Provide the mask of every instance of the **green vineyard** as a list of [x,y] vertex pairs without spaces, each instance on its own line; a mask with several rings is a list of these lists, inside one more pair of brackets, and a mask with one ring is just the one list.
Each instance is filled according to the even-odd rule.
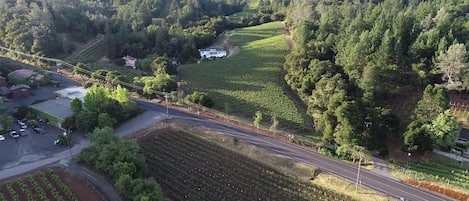
[[40,200],[45,201],[77,201],[79,200],[72,190],[65,184],[54,170],[49,169],[46,171],[38,171],[36,174],[25,177],[20,178],[15,181],[8,181],[0,185],[0,201],[21,201],[25,200],[30,201]]
[[303,200],[307,201],[314,200],[353,200],[352,198],[309,183],[303,182],[293,177],[285,175],[266,165],[213,143],[206,141],[194,135],[178,131],[168,131],[161,135],[153,136],[139,140],[147,162],[151,176],[155,178],[170,198],[174,200]]

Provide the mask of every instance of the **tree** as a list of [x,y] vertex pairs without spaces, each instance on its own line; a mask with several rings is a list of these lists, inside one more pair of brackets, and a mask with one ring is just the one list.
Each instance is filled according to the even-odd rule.
[[447,110],[442,113],[439,114],[438,117],[433,120],[431,124],[428,124],[426,128],[427,130],[435,141],[436,145],[440,146],[441,147],[447,147],[455,145],[457,139],[459,135],[459,127],[457,119],[453,116],[451,115],[450,110]]
[[71,108],[72,112],[76,115],[83,111],[83,103],[79,100],[81,99],[75,98],[71,101],[70,105],[71,103]]
[[0,123],[2,126],[4,131],[5,130],[10,130],[8,129],[12,128],[13,123],[13,119],[12,119],[8,116],[6,114],[2,114],[0,118]]
[[271,120],[272,120],[272,124],[270,128],[274,133],[274,135],[279,124],[279,122],[276,116],[274,115]]
[[176,68],[169,59],[168,57],[157,57],[157,58],[153,60],[151,64],[151,68],[153,72],[155,75],[160,74],[164,74],[175,75],[177,74],[177,70]]
[[254,121],[255,122],[253,122],[257,129],[260,127],[263,116],[262,112],[258,111],[255,113]]
[[103,110],[104,109],[100,106],[104,101],[110,97],[110,92],[108,88],[97,86],[92,86],[92,87],[88,89],[87,93],[84,98],[84,105],[86,109],[86,110],[91,111],[99,112]]
[[155,91],[165,92],[169,92],[177,90],[177,83],[174,77],[168,74],[158,74],[155,76],[146,76],[139,78],[141,79],[135,78],[134,83],[139,84],[143,84],[143,93],[147,95],[155,95]]
[[126,88],[121,87],[121,85],[117,85],[117,87],[111,94],[113,99],[117,100],[120,104],[127,104],[131,102],[130,94]]
[[466,48],[464,44],[459,43],[451,45],[446,52],[442,52],[438,55],[437,60],[436,66],[437,66],[439,72],[443,74],[442,79],[447,82],[448,88],[453,89],[458,89],[463,85],[462,82],[465,81],[464,77],[469,71],[469,64],[467,61]]
[[185,99],[187,101],[192,103],[199,104],[203,106],[211,108],[214,104],[210,97],[207,94],[207,93],[196,91],[193,92],[193,93],[186,96]]
[[433,148],[433,144],[434,146],[433,140],[429,134],[428,136],[426,129],[426,124],[418,120],[414,121],[412,121],[407,127],[407,129],[403,136],[404,136],[404,145],[405,145],[408,152],[418,152],[431,151]]
[[116,120],[113,118],[107,113],[100,113],[98,116],[98,122],[97,126],[100,128],[109,127],[114,127]]
[[98,124],[97,125],[98,119],[98,113],[92,111],[86,110],[84,111],[74,115],[76,115],[76,124],[79,129],[86,131],[90,131],[94,129]]

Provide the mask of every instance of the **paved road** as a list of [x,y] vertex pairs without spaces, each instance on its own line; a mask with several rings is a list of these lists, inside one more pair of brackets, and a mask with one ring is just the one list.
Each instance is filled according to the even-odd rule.
[[[169,109],[169,115],[175,118],[188,123],[206,128],[216,132],[222,133],[229,136],[235,137],[243,141],[266,149],[278,154],[286,156],[296,160],[310,164],[319,168],[324,171],[340,176],[351,181],[355,181],[357,176],[357,167],[332,158],[324,156],[304,147],[275,139],[268,136],[259,134],[255,132],[212,120],[207,118],[184,112],[179,110]],[[395,180],[372,172],[362,168],[360,175],[361,184],[365,186],[396,198],[404,198],[405,200],[420,201],[434,201],[453,200],[449,198],[444,197],[418,189]],[[153,110],[162,112],[166,112],[166,107],[138,101],[139,105],[149,110]]]
[[[180,120],[231,136],[266,149],[279,154],[287,156],[293,159],[313,165],[323,170],[342,177],[353,182],[356,178],[357,167],[351,165],[338,160],[326,157],[306,148],[271,138],[267,136],[255,133],[255,132],[229,125],[183,111],[175,109],[169,109],[169,115]],[[374,173],[364,169],[362,169],[360,180],[363,185],[397,198],[404,198],[405,200],[420,201],[428,201],[451,200],[446,198],[424,191],[418,189],[386,177]],[[21,166],[11,169],[4,170],[0,172],[0,179],[22,173],[27,169],[31,170],[60,160],[69,156],[69,152],[63,152],[51,158],[39,161],[27,166]],[[137,101],[138,104],[149,111],[155,111],[163,114],[166,113],[166,107],[142,101]],[[88,145],[79,143],[81,145],[73,147],[72,151],[73,155],[78,154],[81,149]],[[73,83],[71,80],[66,82]]]

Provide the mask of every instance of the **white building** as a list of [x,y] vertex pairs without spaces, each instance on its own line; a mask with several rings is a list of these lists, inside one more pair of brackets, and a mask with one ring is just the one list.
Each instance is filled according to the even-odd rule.
[[128,55],[124,57],[121,58],[124,59],[125,63],[125,66],[132,67],[134,70],[136,67],[136,63],[137,59]]
[[87,89],[77,86],[75,87],[71,87],[62,89],[54,92],[54,94],[58,97],[62,98],[66,98],[72,100],[76,98],[78,98],[80,101],[84,102],[84,97],[85,97],[87,93]]
[[204,49],[199,49],[200,56],[202,59],[215,58],[219,58],[226,57],[227,55],[227,51],[223,48],[208,48]]

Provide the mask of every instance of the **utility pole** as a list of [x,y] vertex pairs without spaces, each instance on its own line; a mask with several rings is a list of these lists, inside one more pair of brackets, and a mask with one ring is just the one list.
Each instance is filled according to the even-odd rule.
[[67,130],[66,132],[65,128],[63,134],[66,140],[67,145],[68,143],[69,148],[70,158],[72,159],[73,157],[71,149],[71,141],[68,137],[67,134]]
[[410,151],[409,153],[408,151],[408,156],[406,166],[405,172],[406,174],[409,166],[409,162],[411,155]]
[[362,153],[360,153],[359,156],[359,162],[357,175],[355,187],[355,191],[358,192],[358,188],[360,176],[361,163],[363,156],[362,158]]
[[167,119],[169,119],[169,115],[168,102],[168,93],[165,93],[165,97],[164,95],[165,99],[166,107],[166,115]]

